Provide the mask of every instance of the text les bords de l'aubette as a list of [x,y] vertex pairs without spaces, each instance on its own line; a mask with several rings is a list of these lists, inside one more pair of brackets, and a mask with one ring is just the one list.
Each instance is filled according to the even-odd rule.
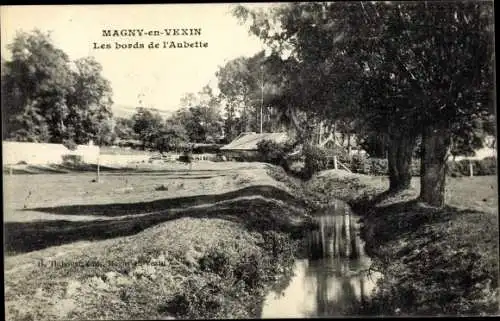
[[160,37],[182,36],[187,37],[202,36],[202,28],[181,28],[177,29],[150,30],[142,29],[102,29],[102,37],[111,38],[120,38],[112,43],[108,42],[93,42],[92,48],[96,50],[103,49],[164,49],[187,48],[208,48],[208,42],[199,40],[195,41],[187,40],[183,39],[182,41],[166,40],[159,41],[151,40],[146,41],[134,40],[130,41],[129,39]]

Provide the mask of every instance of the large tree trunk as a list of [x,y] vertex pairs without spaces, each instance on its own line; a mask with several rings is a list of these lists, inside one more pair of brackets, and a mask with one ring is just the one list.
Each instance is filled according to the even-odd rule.
[[451,134],[449,129],[429,126],[423,130],[422,143],[422,147],[423,151],[421,161],[421,183],[420,200],[434,207],[443,207],[445,202],[445,181],[447,165],[447,160],[451,143]]
[[416,142],[416,136],[408,133],[400,133],[391,135],[387,153],[389,177],[390,184],[389,191],[392,192],[397,192],[406,189],[410,187],[412,175],[411,170],[412,157]]

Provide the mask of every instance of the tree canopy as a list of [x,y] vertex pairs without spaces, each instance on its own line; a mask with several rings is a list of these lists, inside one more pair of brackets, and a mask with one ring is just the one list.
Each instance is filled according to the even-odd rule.
[[149,148],[153,148],[156,140],[158,139],[161,128],[162,130],[163,120],[160,114],[149,109],[144,107],[138,107],[136,113],[132,116],[133,122],[133,129],[138,138],[142,141],[144,149]]
[[3,138],[20,141],[61,143],[68,140],[78,144],[86,143],[92,139],[97,139],[103,122],[107,121],[111,118],[112,92],[109,81],[102,77],[102,66],[91,57],[78,59],[72,63],[65,52],[54,45],[49,35],[37,30],[29,33],[20,31],[8,48],[12,56],[10,60],[2,60],[2,109],[4,121]]
[[422,184],[421,199],[432,205],[443,205],[446,158],[449,153],[452,137],[458,137],[471,144],[471,132],[477,128],[476,124],[493,114],[493,58],[493,8],[491,2],[421,2],[339,2],[285,3],[265,11],[251,10],[242,5],[236,7],[234,14],[243,21],[251,21],[250,32],[258,36],[279,56],[298,63],[289,76],[289,89],[285,92],[290,105],[302,110],[310,117],[309,124],[321,118],[331,122],[357,120],[359,130],[370,131],[387,138],[389,148],[388,154],[391,189],[396,190],[409,187],[411,158],[418,139],[422,139]]

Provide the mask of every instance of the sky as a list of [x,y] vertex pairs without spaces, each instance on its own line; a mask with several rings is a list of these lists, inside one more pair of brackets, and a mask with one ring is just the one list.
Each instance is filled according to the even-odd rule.
[[[29,31],[37,28],[44,32],[50,32],[54,44],[68,54],[71,60],[93,55],[103,66],[103,76],[111,82],[115,106],[138,107],[138,101],[143,100],[143,105],[165,111],[172,111],[178,108],[181,96],[188,92],[197,92],[208,83],[215,89],[217,85],[215,71],[227,61],[240,56],[251,56],[264,48],[260,40],[254,36],[249,35],[248,27],[240,25],[235,17],[230,14],[231,4],[181,4],[169,5],[151,4],[147,5],[120,5],[2,6],[1,11],[1,23],[2,57],[9,59],[5,46],[13,40],[18,30]],[[201,35],[187,36],[174,36],[110,37],[103,36],[103,30],[140,29],[144,31],[156,30],[163,33],[165,29],[201,28]],[[147,49],[149,42],[159,42],[162,48],[164,41],[184,42],[208,42],[207,48],[171,48]],[[122,44],[129,43],[133,44],[137,41],[144,44],[146,49],[116,49],[115,42]],[[112,49],[95,49],[94,44],[111,44]]]

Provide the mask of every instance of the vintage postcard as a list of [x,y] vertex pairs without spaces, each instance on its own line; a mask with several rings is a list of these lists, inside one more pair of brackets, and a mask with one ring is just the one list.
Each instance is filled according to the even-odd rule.
[[92,320],[359,317],[364,316],[490,316],[499,314],[499,245],[494,28],[493,1],[360,1],[336,2],[0,6],[1,64],[5,320]]

